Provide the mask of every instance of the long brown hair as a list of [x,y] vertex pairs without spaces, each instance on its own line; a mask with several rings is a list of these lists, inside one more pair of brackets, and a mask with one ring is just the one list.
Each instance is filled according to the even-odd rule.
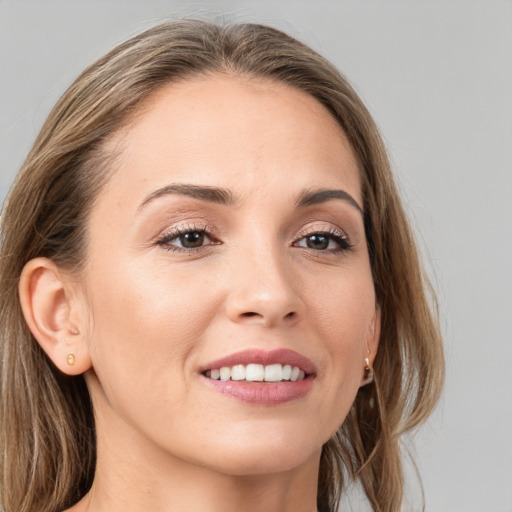
[[27,328],[20,308],[17,287],[24,264],[36,257],[49,257],[68,272],[79,273],[87,252],[87,217],[102,186],[108,178],[114,157],[106,148],[108,140],[134,117],[142,101],[164,84],[184,80],[196,74],[219,73],[262,77],[287,83],[312,95],[334,115],[350,141],[358,161],[363,188],[366,233],[376,295],[382,317],[379,351],[374,364],[375,382],[361,389],[347,418],[335,436],[323,446],[318,486],[318,508],[335,512],[345,481],[359,478],[374,512],[399,511],[404,487],[399,437],[422,422],[431,412],[439,397],[444,375],[444,362],[435,302],[420,263],[415,242],[398,194],[383,143],[372,117],[347,81],[331,64],[308,47],[278,30],[255,24],[220,26],[200,21],[186,20],[165,22],[121,44],[84,71],[58,101],[44,125],[17,178],[4,206],[0,228],[0,337],[1,363],[0,438],[1,462],[0,469],[1,503],[5,512],[57,512],[77,502],[90,489],[95,471],[95,433],[92,407],[83,377],[65,377],[53,366]]

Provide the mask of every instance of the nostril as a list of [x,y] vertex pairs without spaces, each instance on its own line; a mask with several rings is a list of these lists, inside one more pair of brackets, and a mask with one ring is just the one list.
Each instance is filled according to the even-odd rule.
[[[261,316],[259,313],[255,312],[246,312],[242,314],[242,316],[247,317]],[[293,318],[295,315],[295,311],[294,313],[293,311],[287,314],[286,314],[284,318]]]

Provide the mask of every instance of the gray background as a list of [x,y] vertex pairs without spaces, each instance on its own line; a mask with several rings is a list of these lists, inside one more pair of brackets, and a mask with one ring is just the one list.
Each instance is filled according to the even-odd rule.
[[[448,374],[445,393],[436,414],[409,444],[424,481],[427,512],[512,512],[512,230],[512,2],[503,0],[459,1],[346,1],[310,0],[186,2],[182,1],[52,1],[0,0],[0,201],[4,198],[15,174],[53,103],[79,71],[118,42],[165,17],[196,16],[244,21],[262,21],[292,33],[331,59],[350,79],[372,111],[385,136],[408,207],[418,231],[426,263],[440,299],[442,325],[445,336]],[[405,509],[418,511],[419,487],[410,465],[408,481],[410,503]],[[346,501],[344,510],[366,510],[356,494]]]

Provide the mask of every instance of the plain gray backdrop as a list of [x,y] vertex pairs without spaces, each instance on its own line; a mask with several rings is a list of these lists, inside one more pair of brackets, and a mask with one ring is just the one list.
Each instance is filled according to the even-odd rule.
[[[185,16],[234,21],[260,21],[292,33],[332,60],[346,74],[369,107],[385,136],[407,206],[417,230],[429,273],[439,296],[447,360],[447,383],[439,408],[426,426],[412,440],[412,450],[423,478],[427,512],[512,512],[512,199],[512,4],[511,0],[449,1],[342,0],[210,1],[146,0],[142,1],[0,0],[0,202],[4,197],[51,106],[79,72],[118,42],[165,18]],[[418,511],[419,488],[409,467],[409,504],[404,509]],[[356,494],[345,500],[343,510],[368,511]]]

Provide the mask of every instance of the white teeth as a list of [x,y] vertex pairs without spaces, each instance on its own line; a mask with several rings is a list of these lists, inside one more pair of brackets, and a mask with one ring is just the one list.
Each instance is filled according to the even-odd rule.
[[236,365],[231,368],[231,379],[236,381],[243,380],[246,378],[246,371],[245,366],[240,364],[241,365]]
[[283,380],[283,369],[281,364],[275,364],[271,365],[265,366],[265,381],[270,382],[277,382]]
[[212,369],[205,372],[206,376],[212,379],[224,381],[234,380],[232,381],[263,382],[277,382],[289,380],[293,382],[305,379],[305,372],[298,367],[289,365],[273,364],[265,366],[260,364],[251,364],[245,365],[239,364],[232,367],[222,367],[219,369]]
[[263,381],[264,379],[264,366],[260,364],[250,364],[246,366],[246,380],[249,381]]

